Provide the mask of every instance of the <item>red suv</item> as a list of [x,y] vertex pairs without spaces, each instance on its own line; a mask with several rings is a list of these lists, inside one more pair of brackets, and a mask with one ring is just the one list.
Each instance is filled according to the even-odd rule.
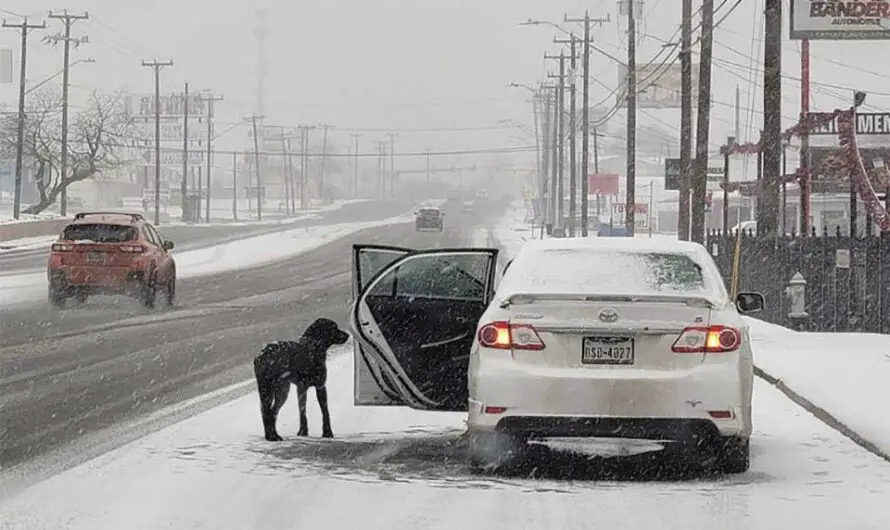
[[154,308],[157,291],[163,291],[169,304],[173,303],[175,293],[176,269],[174,260],[169,252],[174,246],[171,241],[163,240],[152,225],[139,214],[111,212],[83,212],[75,215],[74,221],[65,227],[57,242],[53,244],[47,270],[49,285],[49,301],[53,306],[63,307],[67,298],[73,297],[82,303],[91,294],[123,294],[135,297],[147,308]]

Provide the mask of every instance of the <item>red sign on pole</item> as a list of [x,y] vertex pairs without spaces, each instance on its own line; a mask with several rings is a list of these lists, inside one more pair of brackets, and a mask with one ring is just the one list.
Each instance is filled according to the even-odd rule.
[[[648,215],[649,211],[648,203],[636,203],[638,204],[632,205],[634,212],[638,214]],[[613,214],[624,215],[627,209],[625,203],[612,203],[612,210]]]
[[588,176],[588,190],[590,195],[619,195],[619,175],[614,173],[599,173],[597,174],[592,174]]

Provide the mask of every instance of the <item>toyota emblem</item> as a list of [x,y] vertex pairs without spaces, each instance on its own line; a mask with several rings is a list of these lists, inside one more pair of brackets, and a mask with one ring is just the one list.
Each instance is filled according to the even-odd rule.
[[608,323],[612,323],[616,322],[619,318],[618,312],[614,309],[607,308],[600,311],[599,315],[599,319],[603,322]]

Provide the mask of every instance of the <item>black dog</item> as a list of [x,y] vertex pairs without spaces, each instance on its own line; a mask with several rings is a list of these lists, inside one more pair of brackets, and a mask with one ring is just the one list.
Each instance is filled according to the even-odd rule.
[[308,423],[306,415],[307,390],[315,386],[317,399],[323,416],[322,437],[333,437],[330,422],[327,393],[325,385],[327,377],[326,360],[327,350],[333,345],[341,345],[347,342],[349,335],[340,329],[334,321],[324,318],[319,318],[310,325],[298,341],[280,341],[267,344],[254,361],[254,369],[261,405],[262,418],[266,441],[282,441],[276,429],[277,415],[288,397],[291,383],[297,387],[298,401],[300,413],[299,436],[308,436]]

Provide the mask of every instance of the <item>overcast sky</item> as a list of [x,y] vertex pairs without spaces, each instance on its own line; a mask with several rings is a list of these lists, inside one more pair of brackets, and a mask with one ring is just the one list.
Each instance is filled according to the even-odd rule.
[[[81,97],[90,90],[129,86],[135,93],[152,91],[151,69],[140,67],[141,59],[172,59],[176,66],[163,72],[162,91],[178,91],[187,80],[194,89],[208,88],[226,97],[218,109],[220,123],[236,122],[255,110],[255,66],[257,53],[254,10],[259,5],[270,8],[266,113],[277,124],[324,122],[335,125],[333,141],[347,145],[351,129],[401,129],[396,149],[482,149],[533,145],[533,138],[516,128],[428,133],[404,130],[423,128],[485,128],[507,119],[534,126],[527,91],[505,87],[510,82],[534,84],[556,65],[543,61],[543,52],[558,53],[553,28],[517,25],[528,18],[561,22],[564,15],[579,16],[588,8],[592,17],[610,17],[612,21],[594,29],[598,47],[620,59],[626,57],[625,33],[614,0],[375,0],[292,0],[154,0],[148,3],[123,0],[4,0],[3,15],[12,23],[19,13],[39,22],[50,8],[89,12],[91,18],[74,26],[75,36],[88,35],[91,41],[72,52],[72,60],[91,56],[97,63],[77,65],[72,71],[73,98]],[[761,126],[762,0],[743,0],[716,31],[712,132],[715,147],[733,129],[735,86],[741,87],[743,137],[752,138]],[[890,41],[850,42],[813,42],[813,110],[847,105],[851,88],[870,90],[869,109],[890,110]],[[647,0],[640,29],[641,38],[638,62],[676,58],[676,50],[663,50],[660,41],[676,39],[680,17],[680,0]],[[48,19],[49,32],[36,32],[31,40],[28,78],[36,82],[60,70],[62,58],[61,48],[42,44],[41,36],[61,30],[61,22]],[[785,39],[783,114],[789,125],[799,111],[799,43]],[[618,81],[615,61],[596,53],[592,61],[591,102],[615,103],[607,97]],[[677,130],[679,117],[675,110],[641,110],[640,122]],[[0,46],[19,48],[15,30],[0,31]],[[15,106],[16,86],[2,85],[0,99],[6,104]],[[608,130],[622,135],[624,115],[616,114]],[[362,142],[384,139],[384,132],[365,132]],[[247,142],[246,132],[230,136],[229,142]],[[736,1],[729,0],[715,18],[719,21]]]

